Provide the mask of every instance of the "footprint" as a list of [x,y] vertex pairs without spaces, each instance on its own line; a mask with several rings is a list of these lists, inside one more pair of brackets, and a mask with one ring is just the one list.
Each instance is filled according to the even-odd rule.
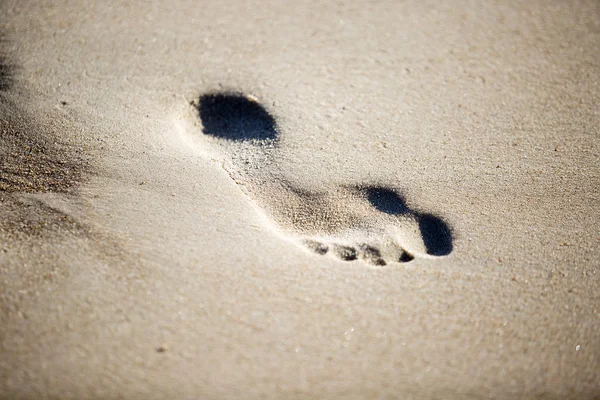
[[443,220],[435,215],[411,209],[399,192],[387,187],[376,185],[353,185],[323,189],[312,192],[301,188],[294,184],[278,166],[278,152],[281,142],[276,120],[258,101],[255,97],[233,92],[219,92],[202,95],[194,105],[202,124],[203,133],[208,145],[221,160],[225,169],[236,183],[273,218],[280,227],[297,238],[298,243],[318,255],[331,256],[346,262],[360,261],[373,266],[384,266],[392,264],[409,262],[416,257],[436,257],[448,255],[453,249],[451,229]]

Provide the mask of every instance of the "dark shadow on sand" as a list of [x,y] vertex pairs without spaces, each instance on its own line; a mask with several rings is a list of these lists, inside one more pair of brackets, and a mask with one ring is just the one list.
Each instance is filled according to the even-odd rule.
[[444,256],[450,254],[453,249],[451,230],[447,224],[438,217],[431,214],[424,214],[416,213],[416,215],[425,246],[428,254],[436,256]]
[[366,195],[369,202],[378,210],[385,213],[393,215],[413,215],[417,220],[423,240],[425,246],[428,254],[436,256],[442,256],[450,254],[453,248],[451,231],[448,225],[440,218],[434,215],[411,210],[406,204],[402,196],[390,189],[382,187],[368,187],[362,189]]
[[203,126],[203,134],[234,141],[260,141],[277,139],[277,130],[275,120],[261,104],[240,93],[214,93],[201,96],[197,107]]
[[402,197],[392,190],[381,187],[368,187],[364,189],[369,202],[379,211],[389,214],[398,215],[410,213],[410,210],[406,205]]

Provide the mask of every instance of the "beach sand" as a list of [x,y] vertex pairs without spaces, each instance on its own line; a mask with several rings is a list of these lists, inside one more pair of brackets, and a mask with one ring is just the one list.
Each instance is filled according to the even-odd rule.
[[591,399],[600,397],[600,10],[598,1],[304,2],[252,1],[44,2],[4,0],[0,10],[0,399],[222,399],[226,398],[377,399]]

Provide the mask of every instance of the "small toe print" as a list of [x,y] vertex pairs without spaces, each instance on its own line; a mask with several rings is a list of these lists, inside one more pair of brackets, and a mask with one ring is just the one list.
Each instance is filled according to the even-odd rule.
[[313,240],[304,240],[304,244],[311,250],[320,255],[322,255],[326,254],[329,250],[329,246],[323,243]]
[[334,254],[338,256],[341,259],[347,261],[352,261],[357,259],[357,253],[355,248],[349,246],[335,245],[333,249]]
[[372,246],[366,245],[362,245],[360,248],[364,261],[370,264],[378,266],[383,266],[387,265],[386,261],[382,257],[380,251],[376,248]]
[[414,260],[414,256],[409,253],[405,251],[403,251],[398,260],[398,261],[402,263],[409,262],[413,260]]

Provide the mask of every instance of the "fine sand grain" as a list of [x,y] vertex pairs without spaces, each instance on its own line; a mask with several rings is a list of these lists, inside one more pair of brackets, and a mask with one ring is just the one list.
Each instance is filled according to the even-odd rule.
[[248,1],[103,2],[6,0],[0,4],[0,399],[220,399],[225,398],[330,399],[599,399],[600,395],[600,8],[597,1],[308,2]]

